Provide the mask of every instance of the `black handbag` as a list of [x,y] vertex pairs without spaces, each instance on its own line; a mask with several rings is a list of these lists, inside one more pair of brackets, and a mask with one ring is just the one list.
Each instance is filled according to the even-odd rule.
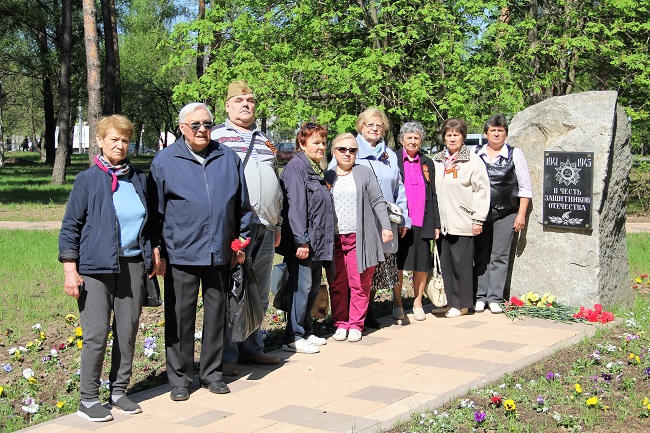
[[264,315],[263,307],[259,292],[257,280],[251,263],[248,257],[243,264],[238,264],[231,272],[231,281],[228,304],[229,322],[231,329],[232,341],[237,342],[242,342],[256,330],[262,323]]
[[142,306],[149,307],[158,307],[164,304],[161,295],[159,284],[157,276],[150,278],[145,271],[144,278],[144,283],[146,291],[146,295]]

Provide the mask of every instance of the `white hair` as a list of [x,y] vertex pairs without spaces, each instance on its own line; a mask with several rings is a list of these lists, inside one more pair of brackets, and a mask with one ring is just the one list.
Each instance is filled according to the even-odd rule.
[[186,105],[180,110],[178,118],[178,123],[182,123],[188,115],[202,109],[206,110],[209,114],[211,123],[213,120],[213,115],[211,111],[207,105],[203,103],[199,102],[194,102]]

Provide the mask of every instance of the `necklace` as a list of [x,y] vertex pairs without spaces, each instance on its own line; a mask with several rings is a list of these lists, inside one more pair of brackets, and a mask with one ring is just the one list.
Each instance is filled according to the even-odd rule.
[[348,171],[347,172],[342,170],[342,169],[340,170],[344,172],[344,174],[340,174],[338,168],[337,170],[337,176],[341,177],[349,175],[352,171],[352,169],[351,169]]

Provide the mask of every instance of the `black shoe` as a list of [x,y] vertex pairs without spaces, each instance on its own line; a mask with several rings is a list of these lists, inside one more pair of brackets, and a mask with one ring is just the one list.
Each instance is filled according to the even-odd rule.
[[230,389],[229,388],[223,381],[219,380],[210,383],[206,385],[202,385],[203,387],[208,388],[210,392],[217,394],[225,394],[230,393]]
[[369,310],[364,322],[364,327],[367,328],[377,329],[381,329],[382,325],[382,324],[378,322],[373,313]]
[[113,407],[117,408],[123,412],[127,414],[138,414],[142,412],[141,407],[136,403],[131,400],[125,395],[123,395],[116,400],[112,405]]
[[108,409],[99,403],[94,404],[90,407],[86,407],[80,402],[79,408],[77,412],[77,415],[89,421],[96,422],[101,422],[113,420],[113,417]]
[[178,386],[174,387],[172,387],[170,394],[170,396],[171,400],[176,401],[184,401],[189,399],[189,391],[188,387]]

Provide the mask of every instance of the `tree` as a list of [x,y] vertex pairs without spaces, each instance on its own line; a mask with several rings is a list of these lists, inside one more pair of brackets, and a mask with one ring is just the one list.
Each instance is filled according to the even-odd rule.
[[108,115],[121,112],[121,100],[119,70],[119,50],[116,21],[116,13],[114,0],[101,0],[104,32],[105,56],[105,70],[104,103],[103,114]]
[[59,109],[58,124],[59,130],[58,141],[58,145],[52,177],[52,184],[61,185],[65,183],[65,169],[68,157],[68,150],[70,139],[70,105],[71,93],[70,62],[72,46],[72,23],[71,0],[62,0],[62,17],[61,30],[62,34],[61,57],[61,61],[59,85]]
[[99,148],[95,140],[97,123],[101,115],[101,66],[99,58],[99,53],[98,34],[96,26],[96,8],[93,0],[83,0],[83,13],[87,70],[88,106],[89,132],[90,141],[89,146],[89,162],[92,166],[94,158],[99,152]]

